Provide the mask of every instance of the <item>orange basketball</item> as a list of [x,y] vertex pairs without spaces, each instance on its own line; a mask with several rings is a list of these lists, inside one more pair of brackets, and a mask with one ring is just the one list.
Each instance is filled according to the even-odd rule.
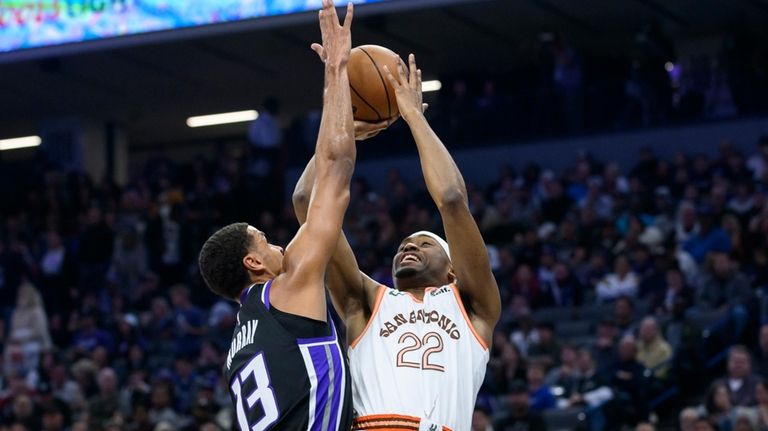
[[361,45],[351,50],[348,66],[348,72],[351,91],[353,113],[355,120],[370,122],[379,122],[396,117],[399,113],[394,90],[386,78],[383,67],[385,64],[397,79],[397,62],[394,52],[384,47],[376,45]]

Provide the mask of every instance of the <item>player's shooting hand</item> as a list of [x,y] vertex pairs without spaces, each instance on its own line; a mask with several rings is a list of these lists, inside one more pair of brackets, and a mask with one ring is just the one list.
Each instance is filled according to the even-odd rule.
[[376,122],[354,121],[354,130],[355,140],[360,141],[365,140],[371,138],[375,136],[394,122],[397,118],[390,120],[386,121]]
[[318,55],[327,66],[338,67],[346,65],[349,59],[351,47],[351,25],[353,17],[353,3],[347,4],[347,12],[343,24],[340,23],[336,10],[334,6],[333,0],[323,0],[323,7],[319,12],[319,16],[322,38],[322,44],[313,43],[311,47]]
[[384,68],[385,74],[390,83],[395,90],[398,106],[401,116],[407,121],[414,115],[421,115],[426,110],[426,106],[422,101],[422,81],[421,70],[417,68],[414,54],[409,54],[409,70],[407,70],[401,59],[397,57],[398,66],[397,79],[385,64]]

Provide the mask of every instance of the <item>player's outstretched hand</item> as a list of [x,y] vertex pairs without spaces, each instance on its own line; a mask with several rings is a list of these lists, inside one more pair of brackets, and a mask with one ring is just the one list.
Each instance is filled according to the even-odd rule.
[[400,114],[407,122],[410,116],[423,114],[427,107],[422,101],[422,83],[421,70],[417,68],[414,54],[409,54],[409,70],[407,70],[401,59],[397,55],[398,68],[397,79],[385,64],[384,69],[386,77],[394,89]]
[[394,122],[397,118],[390,120],[386,121],[376,122],[354,121],[354,130],[355,140],[360,141],[365,140],[371,138],[375,136]]
[[347,12],[343,24],[340,23],[336,10],[334,6],[333,0],[323,0],[323,7],[319,12],[319,19],[322,37],[322,44],[313,43],[311,47],[326,65],[335,67],[346,65],[348,61],[351,48],[351,25],[353,18],[354,7],[352,3],[348,3],[347,8]]

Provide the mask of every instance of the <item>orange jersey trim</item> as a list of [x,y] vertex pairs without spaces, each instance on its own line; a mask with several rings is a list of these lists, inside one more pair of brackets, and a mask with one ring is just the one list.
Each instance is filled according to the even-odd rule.
[[376,295],[376,298],[372,312],[372,313],[365,327],[358,337],[349,345],[350,349],[353,349],[361,340],[368,331],[373,322],[374,319],[377,314],[379,309],[385,293],[388,288],[383,285],[379,285],[379,288]]
[[451,283],[450,285],[455,297],[457,301],[462,314],[466,321],[471,331],[483,349],[487,351],[489,348],[487,344],[483,338],[479,335],[474,326],[467,313],[462,300],[460,296],[459,290],[455,283]]
[[[392,431],[418,431],[421,422],[421,418],[411,416],[392,414],[383,414],[379,415],[369,415],[356,418],[353,423],[352,427],[352,431],[377,431],[381,430]],[[443,426],[440,431],[452,431],[450,428]]]

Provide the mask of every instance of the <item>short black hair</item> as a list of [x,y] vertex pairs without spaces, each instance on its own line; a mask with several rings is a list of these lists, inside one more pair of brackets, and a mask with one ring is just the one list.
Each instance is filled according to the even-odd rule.
[[251,239],[247,232],[248,223],[233,223],[218,230],[205,242],[200,252],[198,261],[201,274],[205,282],[211,291],[228,299],[235,300],[242,291],[250,282],[249,274],[242,263],[243,257],[248,253],[248,249]]

